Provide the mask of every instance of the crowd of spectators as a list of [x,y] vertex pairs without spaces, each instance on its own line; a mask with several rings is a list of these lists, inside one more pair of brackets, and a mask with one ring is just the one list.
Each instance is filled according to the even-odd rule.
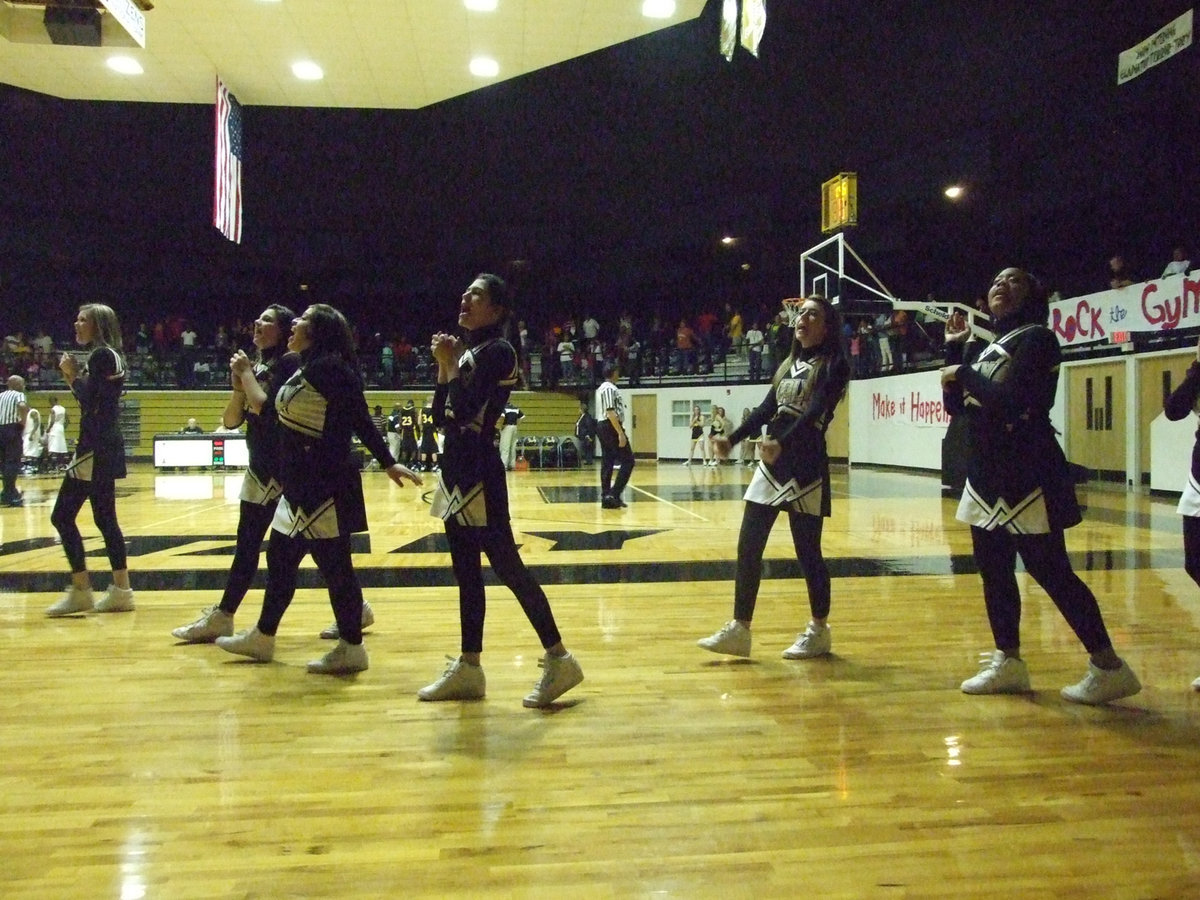
[[[744,311],[727,302],[722,309],[710,306],[676,320],[656,313],[636,321],[628,310],[603,323],[591,312],[564,315],[536,326],[521,320],[511,338],[521,351],[525,382],[530,388],[595,388],[607,363],[619,366],[623,381],[632,385],[669,378],[711,378],[726,381],[767,382],[791,348],[792,331],[780,309],[762,303]],[[186,389],[223,389],[228,381],[228,359],[238,348],[252,354],[253,321],[232,320],[208,327],[177,314],[151,323],[140,322],[125,335],[129,387],[172,387]],[[948,323],[900,310],[873,315],[846,315],[844,336],[855,379],[935,367],[959,351],[967,332],[965,320],[957,318]],[[414,342],[406,335],[367,331],[355,335],[364,379],[372,387],[390,389],[432,386],[437,367],[425,341]],[[38,329],[31,337],[20,331],[6,335],[0,354],[0,380],[15,373],[25,377],[28,391],[62,387],[56,350],[72,346]],[[1134,276],[1120,255],[1110,259],[1110,286],[1124,285]],[[1190,269],[1188,255],[1182,246],[1175,248],[1163,276]],[[978,297],[972,304],[986,316],[986,301]]]

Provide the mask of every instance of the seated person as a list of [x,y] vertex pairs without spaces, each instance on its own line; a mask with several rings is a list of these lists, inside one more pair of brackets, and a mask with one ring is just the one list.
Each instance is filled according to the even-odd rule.
[[202,434],[206,432],[198,424],[196,418],[189,418],[187,424],[180,432],[182,434]]

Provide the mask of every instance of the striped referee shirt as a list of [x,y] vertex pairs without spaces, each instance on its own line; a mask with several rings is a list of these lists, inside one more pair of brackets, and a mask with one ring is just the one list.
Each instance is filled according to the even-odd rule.
[[7,388],[0,396],[0,425],[22,424],[22,407],[26,402],[25,393]]
[[597,390],[596,399],[597,418],[600,422],[605,420],[610,409],[614,411],[623,428],[625,424],[625,404],[622,396],[615,383],[605,380]]

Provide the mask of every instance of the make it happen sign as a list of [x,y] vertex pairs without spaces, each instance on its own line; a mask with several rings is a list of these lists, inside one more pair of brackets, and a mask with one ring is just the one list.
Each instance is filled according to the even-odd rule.
[[1117,83],[1122,84],[1142,74],[1147,70],[1189,47],[1192,42],[1193,20],[1193,10],[1189,10],[1137,45],[1119,54]]

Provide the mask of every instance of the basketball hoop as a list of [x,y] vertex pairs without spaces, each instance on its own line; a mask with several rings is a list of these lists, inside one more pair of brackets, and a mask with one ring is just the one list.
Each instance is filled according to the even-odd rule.
[[789,327],[794,327],[800,315],[800,311],[807,298],[801,297],[782,299],[782,309],[787,321]]

